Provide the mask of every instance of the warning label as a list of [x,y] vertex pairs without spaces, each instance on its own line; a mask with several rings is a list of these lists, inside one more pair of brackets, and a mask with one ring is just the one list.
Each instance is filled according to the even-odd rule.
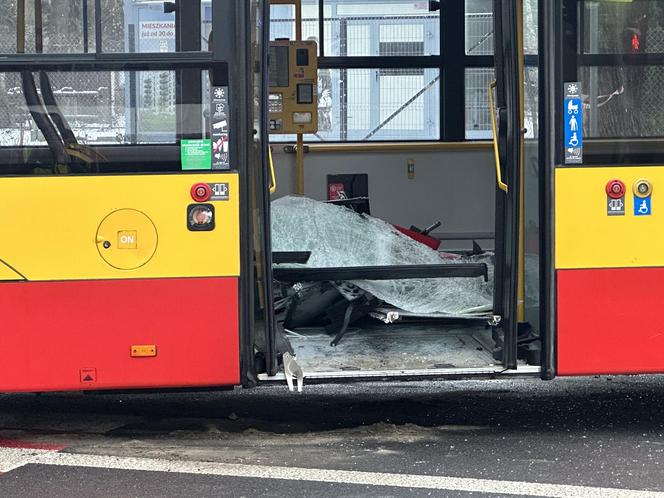
[[81,383],[93,383],[97,381],[97,374],[95,368],[81,368],[80,371],[80,379]]

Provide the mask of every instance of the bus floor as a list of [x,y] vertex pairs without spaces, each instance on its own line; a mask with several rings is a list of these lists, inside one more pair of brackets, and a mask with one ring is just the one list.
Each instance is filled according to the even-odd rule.
[[298,363],[305,373],[360,371],[422,370],[435,369],[486,367],[497,364],[492,355],[493,343],[490,329],[481,324],[451,325],[429,322],[384,324],[376,320],[368,319],[349,330],[337,346],[331,346],[332,336],[326,334],[323,328],[299,328],[294,331],[289,331],[287,336],[294,350]]

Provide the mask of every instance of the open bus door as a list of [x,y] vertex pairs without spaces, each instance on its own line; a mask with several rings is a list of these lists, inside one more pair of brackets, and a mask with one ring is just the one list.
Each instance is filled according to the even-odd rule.
[[256,358],[254,348],[246,351],[248,361],[262,360],[265,364],[256,366],[258,371],[264,371],[269,375],[275,375],[279,367],[279,337],[273,303],[274,299],[272,271],[273,262],[271,236],[270,196],[276,189],[276,180],[274,166],[269,141],[268,108],[269,86],[269,67],[268,69],[270,6],[267,0],[253,1],[253,15],[257,16],[251,26],[255,26],[253,53],[256,60],[254,66],[256,73],[253,79],[257,105],[254,122],[255,129],[254,138],[255,166],[250,173],[250,212],[253,237],[253,249],[252,254],[254,282],[253,292],[249,291],[245,295],[254,294],[253,313],[255,335],[254,340],[258,354]]
[[551,336],[550,343],[558,353],[549,359],[549,368],[561,375],[664,373],[664,337],[662,333],[660,312],[664,287],[664,239],[662,235],[663,211],[659,203],[664,182],[664,150],[661,137],[664,124],[664,46],[659,35],[664,30],[664,1],[609,2],[558,0],[541,2],[544,39],[545,104],[548,108],[545,165],[548,169],[548,215],[550,223],[549,251],[555,246],[551,272],[555,267],[557,336]]
[[[495,1],[496,81],[491,90],[496,95],[495,139],[497,188],[496,186],[496,257],[493,319],[494,337],[498,346],[496,353],[488,364],[476,364],[474,369],[454,368],[454,353],[449,356],[452,368],[413,369],[405,367],[390,370],[371,367],[355,366],[342,370],[333,365],[324,370],[324,366],[312,365],[322,370],[307,370],[307,377],[314,379],[389,377],[399,378],[416,377],[422,378],[464,374],[469,375],[492,375],[499,372],[534,371],[521,365],[517,370],[517,332],[523,317],[521,309],[523,260],[521,225],[522,160],[523,148],[522,124],[523,120],[522,109],[523,62],[521,42],[521,1]],[[283,375],[274,375],[277,365],[277,358],[288,349],[288,344],[283,348],[278,347],[279,332],[270,316],[271,325],[265,353],[267,375],[258,374],[260,380],[281,380]],[[360,280],[365,268],[348,268],[350,277],[342,276],[344,268],[329,268],[338,279]],[[269,239],[269,199],[263,198],[260,209],[265,209],[262,219],[265,234]],[[267,252],[263,258],[265,265],[261,278],[266,282],[272,268]],[[339,357],[343,354],[334,350],[338,343],[335,338],[325,355]],[[271,57],[270,72],[279,73],[277,67],[278,57]],[[376,278],[384,278],[391,269],[380,267],[384,274]],[[395,332],[391,340],[396,344],[399,336]],[[346,311],[346,318],[351,317],[350,306]],[[398,267],[402,272],[410,268]],[[266,181],[262,192],[267,192]],[[288,343],[285,338],[281,338],[281,343]],[[316,275],[317,281],[325,275]],[[285,0],[278,3],[292,3]],[[398,273],[393,278],[400,278]]]
[[[522,184],[522,157],[523,152],[522,97],[523,74],[522,65],[521,0],[494,0],[494,54],[496,79],[489,90],[493,126],[496,175],[496,213],[495,238],[496,263],[494,277],[494,313],[500,316],[499,330],[503,335],[496,338],[503,343],[502,360],[505,368],[514,369],[517,365],[517,337],[519,322],[522,317],[522,289],[523,267],[522,235],[520,230],[522,202],[521,198]],[[492,98],[495,91],[495,104]]]

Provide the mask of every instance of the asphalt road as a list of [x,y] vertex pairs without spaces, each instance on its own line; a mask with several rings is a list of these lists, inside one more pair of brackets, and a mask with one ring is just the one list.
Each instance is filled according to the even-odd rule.
[[191,496],[483,496],[664,496],[664,377],[642,376],[580,379],[415,383],[321,386],[306,386],[304,394],[291,394],[282,386],[230,392],[185,394],[82,395],[74,394],[0,396],[0,473],[0,497]]

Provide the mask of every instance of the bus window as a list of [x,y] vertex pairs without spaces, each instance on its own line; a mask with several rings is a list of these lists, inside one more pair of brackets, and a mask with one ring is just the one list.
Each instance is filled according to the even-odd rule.
[[[187,41],[187,48],[176,47],[176,18],[173,2],[157,2],[153,0],[102,0],[99,15],[96,11],[95,0],[72,0],[42,1],[41,5],[30,0],[25,2],[25,47],[22,51],[17,45],[16,28],[18,19],[16,1],[12,7],[4,9],[0,25],[0,54],[28,53],[75,54],[102,52],[107,53],[158,53],[195,50],[208,51],[208,40],[212,24],[212,0],[186,0],[180,8],[182,17],[194,17],[200,28],[199,32],[187,31],[190,37],[200,38],[195,47]],[[98,21],[101,26],[101,46],[97,47],[98,40],[96,29]],[[39,8],[41,12],[42,37],[38,37],[39,15]],[[39,42],[44,46],[38,49]]]
[[[180,171],[183,167],[180,146],[180,137],[203,141],[209,138],[207,121],[209,116],[209,78],[207,70],[202,75],[201,102],[182,104],[176,103],[176,85],[178,71],[125,71],[8,73],[0,74],[0,174],[29,174],[33,172],[49,172],[60,162],[64,161],[69,167],[66,171],[74,173],[98,172],[102,173]],[[67,156],[64,160],[53,152],[54,144],[48,140],[48,121],[58,130],[53,139],[59,140]],[[155,146],[154,154],[129,153],[128,146]],[[36,95],[31,95],[26,82],[33,82]],[[39,117],[39,113],[47,115],[46,129]],[[47,101],[50,93],[53,102]],[[179,120],[180,115],[188,118]]]
[[[122,0],[106,0],[103,4],[101,16],[102,26],[102,52],[111,53],[125,52],[130,53],[158,53],[182,51],[190,51],[191,48],[180,49],[176,45],[176,19],[174,2],[156,2],[148,0],[136,0],[129,2]],[[212,5],[211,0],[188,0],[181,3],[181,15],[200,17],[200,44],[197,44],[197,50],[208,51],[208,41],[211,30],[212,16]]]
[[589,93],[585,135],[590,138],[635,138],[660,137],[664,128],[664,88],[661,83],[664,75],[664,66],[590,66],[579,68],[579,78]]
[[653,53],[662,52],[664,37],[664,2],[652,1],[626,2],[613,2],[585,1],[582,5],[582,44],[583,54]]
[[0,22],[0,53],[7,54],[14,54],[18,52],[33,53],[39,52],[48,53],[86,53],[95,51],[95,4],[94,0],[83,1],[79,0],[60,0],[51,2],[43,2],[37,7],[41,9],[41,21],[42,36],[37,36],[38,26],[39,10],[35,10],[35,1],[25,1],[25,46],[23,50],[18,50],[16,33],[17,19],[17,12],[16,1],[13,6],[3,9],[3,18]]
[[583,101],[585,147],[584,165],[613,163],[644,164],[661,163],[664,156],[664,98],[664,89],[661,84],[664,73],[661,57],[664,53],[664,1],[613,2],[581,1],[578,5],[579,33],[569,33],[565,44],[570,58],[574,49],[577,63],[575,70],[567,72],[566,81],[580,81]]

